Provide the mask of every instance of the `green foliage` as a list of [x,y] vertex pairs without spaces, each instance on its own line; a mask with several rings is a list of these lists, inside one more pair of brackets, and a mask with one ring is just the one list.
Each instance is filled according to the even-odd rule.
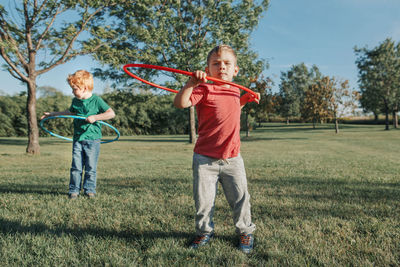
[[[43,87],[37,89],[44,95],[38,99],[37,104],[37,116],[39,121],[41,116],[46,112],[61,111],[67,110],[71,106],[72,97],[63,95],[62,93],[53,88]],[[64,136],[73,136],[73,129],[72,120],[64,119],[53,119],[51,120],[47,120],[44,124],[46,128],[55,133]],[[39,131],[40,136],[49,136],[45,131]]]
[[26,136],[27,134],[26,106],[26,95],[20,96],[0,96],[0,136]]
[[[118,129],[122,135],[163,134],[182,134],[188,132],[187,114],[187,110],[176,109],[173,105],[173,95],[134,94],[123,91],[116,91],[101,96],[115,111],[116,117],[108,122]],[[26,107],[26,96],[0,96],[0,136],[27,136]],[[50,88],[39,88],[43,96],[37,100],[37,118],[40,119],[44,112],[61,111],[68,109],[71,103],[72,98]],[[71,136],[73,132],[72,120],[64,119],[47,120],[44,124],[46,128],[55,133],[65,136]],[[115,135],[114,131],[107,127],[103,127],[103,135]],[[40,136],[49,136],[46,132],[40,130]]]
[[360,102],[365,111],[370,111],[377,115],[382,112],[387,113],[393,110],[397,112],[400,101],[400,42],[396,43],[389,38],[376,47],[369,49],[367,47],[359,48],[355,47],[354,50],[357,57],[356,63],[359,70],[360,93],[361,95]]
[[316,123],[326,121],[330,114],[330,101],[333,91],[333,82],[330,78],[326,76],[310,85],[308,89],[305,93],[304,101],[301,108],[302,118],[308,121],[312,121],[314,128]]
[[188,128],[186,110],[182,110],[176,109],[173,105],[173,96],[171,95],[134,94],[124,91],[117,91],[112,93],[103,95],[103,98],[114,110],[117,116],[110,122],[124,135],[157,134],[180,134],[187,133]]
[[286,72],[281,72],[281,82],[279,86],[279,95],[280,103],[279,112],[282,117],[289,119],[295,117],[299,117],[303,115],[301,109],[305,99],[305,95],[309,88],[313,83],[321,78],[321,74],[317,66],[313,65],[309,70],[305,64],[301,63],[302,64],[294,65]]
[[48,1],[27,0],[23,1],[9,1],[7,5],[0,4],[0,55],[5,63],[2,68],[27,86],[27,108],[28,136],[29,140],[26,152],[32,154],[40,154],[40,149],[38,140],[39,132],[36,118],[36,79],[41,75],[60,65],[65,63],[81,55],[94,53],[99,47],[104,46],[115,37],[116,32],[109,29],[108,23],[114,23],[113,19],[109,19],[108,7],[115,4],[117,0],[106,0],[102,1],[96,0],[85,1],[79,0],[60,0]]
[[256,102],[252,102],[245,105],[242,110],[249,113],[258,123],[265,122],[269,121],[271,115],[276,113],[276,94],[272,93],[272,89],[273,81],[268,77],[265,78],[262,76],[254,82],[251,88],[254,91],[260,93],[260,100],[258,104]]
[[[2,11],[0,18],[0,48],[4,49],[0,54],[6,61],[5,69],[18,79],[25,82],[32,78],[48,71],[57,65],[62,64],[80,55],[92,53],[115,37],[116,32],[107,30],[107,17],[106,12],[108,7],[114,5],[113,1],[80,1],[76,0],[62,1],[33,1],[29,0],[21,3],[8,4],[0,7]],[[29,57],[34,57],[39,68],[31,69]],[[85,33],[85,38],[80,38],[81,33]],[[68,15],[68,23],[64,22]]]
[[[95,54],[97,59],[110,67],[106,70],[97,69],[96,74],[106,79],[112,79],[119,83],[125,79],[130,87],[135,83],[120,71],[123,64],[130,63],[143,63],[166,66],[189,71],[204,70],[206,58],[209,51],[217,44],[225,43],[231,45],[237,52],[239,65],[241,69],[238,81],[245,84],[249,84],[249,79],[256,77],[262,72],[266,65],[264,61],[257,59],[257,54],[249,49],[249,35],[256,27],[259,19],[268,6],[268,1],[210,1],[202,0],[180,1],[169,1],[168,4],[158,0],[150,0],[122,3],[113,7],[112,13],[119,22],[115,30],[119,33],[119,38],[115,39],[112,46],[103,47]],[[177,88],[181,88],[187,77],[169,73],[165,74],[173,78],[173,82]],[[157,76],[159,72],[138,69],[137,73],[146,78]]]

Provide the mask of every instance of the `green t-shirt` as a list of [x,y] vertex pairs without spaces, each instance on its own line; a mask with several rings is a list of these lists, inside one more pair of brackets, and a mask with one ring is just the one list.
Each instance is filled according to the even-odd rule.
[[[78,116],[89,117],[87,116],[103,113],[109,109],[109,106],[103,99],[96,95],[92,95],[89,99],[81,99],[73,98],[72,103],[69,109],[70,112],[74,113]],[[97,122],[92,124],[80,119],[74,119],[74,132],[73,141],[94,140],[102,138],[101,129],[101,124]]]

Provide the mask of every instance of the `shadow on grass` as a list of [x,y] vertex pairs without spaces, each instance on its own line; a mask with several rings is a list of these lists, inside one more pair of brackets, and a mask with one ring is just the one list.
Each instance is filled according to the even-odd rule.
[[[313,131],[317,132],[321,130],[326,131],[326,130],[335,131],[335,126],[332,124],[317,125],[314,129],[311,124],[293,124],[291,125],[262,125],[261,127],[257,127],[256,130],[258,132],[297,132],[301,131],[301,132],[305,131],[310,132],[308,131]],[[340,124],[339,127],[339,131],[344,130],[344,131],[348,130],[363,131],[367,130],[369,128],[373,130],[381,130],[376,127],[375,127],[368,125],[358,125]]]
[[278,209],[262,205],[253,205],[256,212],[265,216],[275,218],[289,218],[298,217],[302,218],[319,217],[325,217],[354,218],[362,214],[380,218],[384,217],[396,219],[400,211],[396,203],[400,203],[400,182],[390,182],[386,183],[354,181],[347,181],[331,179],[319,180],[308,178],[290,177],[292,178],[281,178],[278,180],[273,180],[251,179],[250,184],[254,183],[258,186],[264,185],[272,190],[268,197],[282,204]]
[[50,195],[54,196],[59,195],[63,195],[63,194],[67,195],[67,190],[69,189],[64,186],[61,188],[62,187],[53,186],[49,187],[48,185],[24,184],[17,184],[13,183],[15,184],[0,185],[0,193],[4,193],[25,194]]
[[165,138],[159,137],[156,137],[152,138],[137,138],[119,139],[118,142],[157,142],[176,143],[189,143],[189,139],[188,138],[178,137],[175,138],[171,137]]
[[[141,178],[127,177],[129,178],[109,179],[100,179],[98,182],[98,194],[112,194],[116,196],[123,195],[128,191],[135,190],[146,192],[151,188],[156,191],[167,196],[175,195],[179,195],[183,192],[191,192],[192,181],[185,178],[183,179],[157,178],[158,179],[139,177]],[[18,183],[14,183],[0,184],[0,194],[8,193],[25,195],[24,194],[44,195],[55,196],[65,195],[67,198],[68,192],[68,186],[64,185],[64,180],[50,184],[44,184],[40,185],[36,184]]]
[[[28,141],[27,139],[23,139],[5,138],[0,138],[0,146],[3,145],[9,145],[22,146],[26,146],[28,145]],[[71,143],[73,142],[66,141],[59,139],[51,138],[47,139],[42,137],[40,137],[40,145],[49,145],[60,144]]]
[[98,185],[107,189],[107,191],[111,192],[115,191],[115,195],[125,194],[124,192],[132,190],[137,190],[145,192],[148,192],[149,188],[152,188],[153,192],[157,192],[166,196],[174,195],[178,195],[192,191],[192,180],[186,177],[182,178],[173,179],[165,177],[156,178],[142,177],[137,178],[130,177],[132,178],[114,179],[105,179],[101,180],[101,184]]
[[137,243],[141,250],[145,251],[152,242],[148,240],[166,239],[170,238],[173,239],[177,238],[189,240],[193,237],[192,233],[173,231],[140,231],[134,230],[116,231],[98,228],[69,228],[61,225],[53,227],[49,227],[43,223],[32,223],[29,225],[24,225],[19,221],[4,219],[6,218],[0,218],[0,233],[5,234],[36,234],[41,235],[43,234],[56,236],[60,237],[66,234],[71,235],[77,239],[75,240],[81,240],[83,236],[92,236],[106,238],[118,238]]
[[28,140],[22,139],[5,138],[0,138],[0,145],[11,145],[22,146],[26,146],[28,144]]
[[291,138],[285,138],[273,137],[269,138],[265,137],[256,137],[251,136],[247,137],[241,137],[241,141],[244,142],[264,141],[284,140],[309,140],[309,138],[295,138],[297,137]]

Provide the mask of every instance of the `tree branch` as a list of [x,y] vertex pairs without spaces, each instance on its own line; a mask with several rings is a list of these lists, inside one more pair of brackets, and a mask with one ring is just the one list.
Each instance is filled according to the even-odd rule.
[[[50,66],[46,68],[40,69],[42,70],[37,71],[38,75],[45,73],[52,69],[56,66],[66,62],[70,59],[78,55],[88,54],[90,52],[82,52],[69,55],[69,53],[71,50],[76,40],[86,27],[90,20],[105,7],[105,5],[101,7],[100,7],[93,12],[83,23],[80,30],[75,34],[69,43],[63,54],[60,58],[55,61],[55,63]],[[84,12],[87,12],[87,8],[86,11]]]
[[[0,41],[3,41],[11,45],[21,63],[21,64],[26,65],[27,63],[24,58],[20,51],[16,41],[12,36],[8,29],[9,28],[9,24],[8,24],[3,16],[3,14],[0,14],[0,20],[1,24],[0,25],[0,29],[2,29],[2,32],[0,32]],[[4,52],[5,54],[5,49]]]
[[0,54],[2,57],[7,63],[15,73],[17,73],[20,77],[15,76],[10,70],[8,70],[12,75],[13,76],[18,79],[22,81],[28,81],[28,77],[21,72],[15,64],[8,56],[4,48],[2,47],[0,47]]
[[[60,10],[60,4],[59,4],[55,13],[51,19],[51,20],[44,31],[43,32],[38,39],[37,44],[35,48],[36,52],[39,49],[42,42],[45,36],[46,35],[53,24],[55,20],[58,15],[66,10],[67,9],[64,9]],[[40,9],[44,8],[43,7],[43,5],[42,5]]]

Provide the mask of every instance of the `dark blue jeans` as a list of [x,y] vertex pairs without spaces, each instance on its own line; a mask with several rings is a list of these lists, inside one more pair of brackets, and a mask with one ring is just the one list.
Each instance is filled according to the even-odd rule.
[[100,151],[100,139],[95,140],[73,141],[72,160],[72,165],[70,171],[70,175],[69,194],[75,193],[80,194],[83,170],[85,172],[84,177],[83,184],[84,194],[92,193],[96,193],[96,176],[97,164]]

